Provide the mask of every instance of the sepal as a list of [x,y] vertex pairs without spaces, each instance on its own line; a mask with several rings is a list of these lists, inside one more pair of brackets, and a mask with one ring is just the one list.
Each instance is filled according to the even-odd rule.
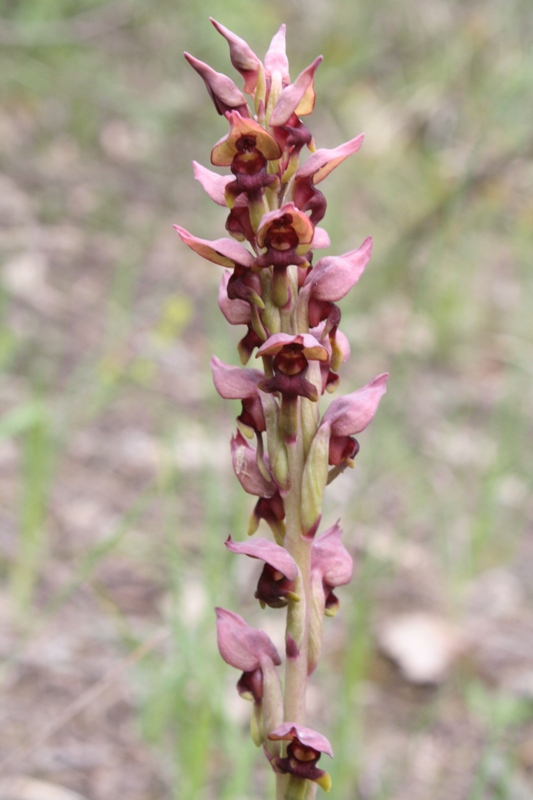
[[185,229],[176,225],[174,227],[183,242],[191,249],[206,259],[214,263],[227,267],[234,268],[237,264],[246,267],[251,267],[253,263],[254,259],[253,255],[246,249],[233,239],[223,238],[215,240],[206,240],[195,236],[191,234]]
[[340,398],[334,399],[323,416],[322,425],[329,425],[333,436],[350,436],[361,432],[369,425],[375,414],[382,396],[386,393],[386,384],[388,377],[388,372],[379,375],[359,390]]
[[244,490],[248,493],[266,499],[272,498],[276,494],[277,490],[274,481],[267,481],[257,463],[257,452],[247,441],[239,430],[235,436],[231,438],[231,453],[233,466],[235,474]]
[[281,86],[287,86],[290,82],[289,69],[289,65],[286,53],[286,25],[282,24],[277,32],[272,39],[264,60],[264,68],[267,81],[272,81],[274,74],[278,73],[280,77]]
[[264,631],[253,628],[247,624],[241,616],[224,608],[219,607],[215,608],[217,618],[217,638],[220,654],[226,663],[248,674],[262,667],[263,660],[267,659],[275,665],[281,665],[281,660],[276,648],[268,636]]
[[299,116],[303,116],[311,113],[314,107],[316,95],[314,88],[314,78],[316,70],[324,58],[319,55],[298,77],[294,83],[284,88],[272,112],[269,123],[273,127],[285,125],[289,120],[291,116],[295,113]]
[[319,301],[335,302],[345,297],[358,281],[370,259],[372,250],[372,240],[369,236],[360,247],[341,256],[328,256],[321,258],[308,274],[304,286],[309,286],[311,297]]
[[267,605],[273,608],[285,607],[289,601],[299,602],[300,597],[296,592],[295,580],[298,574],[298,568],[295,561],[286,549],[268,540],[261,538],[257,538],[251,541],[235,542],[229,537],[225,544],[228,549],[234,553],[246,555],[263,561],[265,565],[260,576],[255,596],[260,602],[262,606]]
[[217,204],[221,206],[226,206],[225,191],[227,186],[234,178],[230,175],[221,175],[212,171],[193,160],[194,177],[201,185],[210,198]]

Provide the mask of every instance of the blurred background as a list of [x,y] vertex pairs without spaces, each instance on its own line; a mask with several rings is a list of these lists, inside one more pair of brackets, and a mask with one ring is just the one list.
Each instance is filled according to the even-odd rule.
[[326,623],[325,653],[309,689],[309,724],[329,736],[335,752],[332,797],[373,800],[526,800],[533,790],[533,565],[532,436],[533,8],[529,0],[210,0],[0,0],[0,573],[0,798],[34,800],[255,800],[272,798],[273,776],[248,736],[249,705],[234,690],[238,674],[217,656],[213,608],[216,603],[237,611],[282,642],[282,616],[251,601],[259,566],[225,552],[227,534],[243,539],[254,500],[243,493],[232,473],[228,444],[238,410],[215,395],[208,364],[211,353],[235,365],[240,329],[229,329],[215,305],[221,270],[185,249],[171,228],[174,222],[209,240],[224,235],[225,213],[207,199],[192,173],[192,158],[208,166],[211,147],[226,131],[198,77],[181,58],[184,48],[242,83],[229,64],[227,45],[207,21],[210,14],[248,41],[261,59],[280,24],[285,21],[292,78],[322,52],[316,111],[307,121],[319,147],[333,147],[365,130],[365,145],[324,182],[332,254],[342,254],[373,235],[374,255],[361,282],[341,304],[353,358],[343,367],[341,393],[352,392],[380,372],[390,371],[389,390],[372,425],[362,436],[356,468],[333,483],[327,494],[323,528],[341,517],[348,547],[358,562],[357,580],[340,590],[341,613]]

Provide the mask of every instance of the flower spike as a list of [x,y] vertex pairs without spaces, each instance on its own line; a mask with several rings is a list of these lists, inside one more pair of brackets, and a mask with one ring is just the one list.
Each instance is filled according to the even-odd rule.
[[[236,348],[244,366],[255,352],[255,369],[232,365],[212,356],[211,365],[216,391],[222,398],[241,402],[236,431],[230,442],[232,468],[244,491],[254,499],[247,532],[253,539],[227,537],[226,550],[262,562],[254,595],[263,609],[286,617],[284,644],[285,678],[283,692],[279,675],[281,655],[265,632],[249,626],[239,614],[217,607],[217,640],[222,659],[242,672],[236,686],[241,697],[252,701],[251,740],[264,751],[276,777],[276,797],[280,800],[312,800],[318,784],[327,793],[331,787],[330,775],[317,765],[323,754],[333,757],[331,745],[324,735],[306,726],[306,686],[320,658],[325,617],[333,617],[340,607],[336,589],[350,582],[354,569],[353,558],[343,543],[340,523],[320,532],[324,494],[328,484],[353,463],[360,446],[355,438],[372,421],[386,388],[387,374],[383,373],[357,391],[333,400],[324,412],[320,407],[321,395],[338,390],[343,365],[351,353],[348,339],[340,329],[341,311],[337,304],[358,284],[372,253],[372,238],[341,255],[316,256],[314,251],[331,247],[328,232],[318,225],[326,214],[327,200],[319,186],[334,169],[362,147],[362,134],[334,148],[317,148],[311,131],[303,121],[315,108],[315,75],[323,57],[319,56],[291,82],[283,24],[272,38],[263,62],[242,38],[211,17],[212,24],[228,43],[230,62],[244,80],[244,92],[253,99],[249,109],[244,93],[230,78],[186,53],[186,59],[202,78],[219,114],[227,119],[228,131],[211,149],[211,164],[226,171],[220,174],[193,161],[194,175],[210,199],[225,212],[226,237],[205,240],[176,225],[182,243],[202,257],[224,268],[218,291],[218,306],[228,324],[246,328]],[[262,521],[269,537],[256,534]],[[312,154],[299,163],[304,146]]]

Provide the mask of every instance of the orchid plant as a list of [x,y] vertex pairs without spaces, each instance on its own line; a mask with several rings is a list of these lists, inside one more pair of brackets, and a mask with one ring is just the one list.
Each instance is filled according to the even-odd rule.
[[[359,247],[339,256],[324,256],[313,264],[315,250],[330,247],[329,235],[319,225],[326,212],[326,199],[317,187],[343,160],[360,150],[363,134],[333,149],[316,149],[312,134],[301,119],[313,111],[315,100],[314,77],[322,58],[318,57],[291,83],[285,47],[285,25],[274,36],[262,63],[245,41],[214,20],[210,20],[229,45],[231,63],[244,79],[244,94],[231,79],[185,52],[185,58],[202,78],[217,111],[227,119],[229,131],[211,150],[211,164],[231,170],[226,176],[193,162],[195,177],[213,201],[229,210],[226,222],[227,237],[213,240],[201,239],[176,225],[181,241],[198,254],[224,268],[217,303],[227,322],[247,328],[237,348],[243,366],[255,355],[263,369],[230,366],[214,356],[211,363],[215,387],[223,398],[241,400],[242,408],[230,446],[234,471],[245,492],[257,497],[247,535],[255,535],[261,520],[271,529],[272,539],[257,537],[236,542],[230,535],[224,545],[232,552],[264,562],[255,594],[262,607],[286,610],[284,687],[278,674],[282,659],[267,633],[249,626],[238,613],[216,608],[218,644],[222,659],[242,673],[236,687],[241,696],[252,701],[251,733],[254,743],[262,748],[276,775],[276,800],[313,800],[317,785],[329,792],[331,777],[316,764],[323,754],[334,755],[326,736],[306,726],[306,686],[320,656],[324,616],[334,616],[340,604],[333,590],[351,581],[353,564],[338,523],[318,536],[325,487],[353,463],[360,446],[354,437],[368,426],[386,389],[387,374],[380,374],[361,389],[331,402],[322,417],[318,408],[321,395],[334,392],[339,384],[338,370],[349,355],[348,341],[339,329],[341,313],[337,303],[357,284],[371,256],[372,242],[368,237]],[[300,165],[303,147],[312,154]]]

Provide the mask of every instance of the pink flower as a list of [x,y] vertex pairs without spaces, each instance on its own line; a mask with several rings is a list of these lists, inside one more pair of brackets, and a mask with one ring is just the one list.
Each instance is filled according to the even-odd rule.
[[214,240],[207,240],[196,237],[180,226],[174,225],[175,229],[184,243],[191,249],[206,259],[216,264],[235,269],[228,282],[227,291],[229,299],[240,299],[252,303],[260,308],[264,307],[260,294],[262,290],[259,276],[251,272],[250,268],[254,261],[254,256],[244,247],[232,239],[225,238]]
[[256,162],[260,156],[260,168],[264,167],[267,161],[279,159],[282,154],[278,143],[265,129],[252,119],[243,117],[236,111],[226,114],[230,127],[230,132],[214,146],[211,156],[212,163],[216,166],[233,166],[237,158],[239,167],[237,170],[248,174],[252,174],[257,171]]
[[341,256],[327,256],[320,259],[312,269],[308,271],[303,290],[308,298],[308,305],[309,323],[312,328],[328,317],[333,303],[345,297],[358,281],[370,259],[372,251],[372,240],[369,236],[360,247]]
[[253,369],[246,369],[227,365],[214,355],[211,360],[211,366],[215,387],[220,396],[225,399],[238,399],[242,401],[242,411],[237,419],[239,423],[252,431],[259,433],[266,430],[265,419],[261,402],[258,392],[258,383],[265,378],[261,371]]
[[246,334],[240,341],[238,345],[238,349],[242,364],[247,363],[253,352],[256,347],[260,347],[263,341],[255,331],[252,325],[252,318],[250,304],[244,300],[238,299],[230,299],[228,295],[228,286],[231,275],[230,270],[225,270],[220,283],[218,297],[218,304],[221,311],[228,322],[232,325],[244,324],[247,325],[248,330]]
[[252,535],[257,529],[261,519],[265,520],[273,532],[277,542],[282,544],[285,533],[285,527],[283,521],[285,517],[285,511],[284,504],[277,485],[271,476],[267,456],[259,462],[258,451],[250,445],[241,432],[237,431],[236,436],[231,439],[231,450],[232,462],[235,474],[244,490],[249,494],[259,497],[250,520],[248,534]]
[[268,480],[260,469],[257,462],[257,452],[247,441],[239,430],[235,436],[231,438],[231,449],[232,461],[235,474],[244,490],[249,494],[263,498],[272,498],[277,492],[277,487],[272,479]]
[[327,793],[331,786],[331,780],[328,773],[316,767],[316,764],[323,752],[332,758],[333,754],[331,746],[327,738],[321,734],[309,728],[290,722],[285,722],[268,735],[268,739],[275,741],[289,741],[286,758],[274,757],[271,762],[274,769],[279,772],[291,774],[297,778],[309,780],[318,783]]
[[324,195],[316,188],[316,184],[323,180],[331,171],[347,157],[356,152],[361,146],[364,136],[362,134],[352,140],[332,149],[320,149],[313,153],[304,164],[297,169],[293,179],[292,199],[296,206],[304,211],[311,211],[311,220],[315,225],[324,217],[326,209],[326,201]]
[[336,372],[339,368],[350,356],[350,345],[345,335],[336,327],[328,333],[326,329],[326,323],[322,322],[316,327],[311,329],[310,332],[326,349],[328,353],[328,360],[320,363],[320,369],[322,380],[322,394],[326,391],[333,392],[338,386],[340,380]]
[[286,549],[266,539],[259,538],[246,542],[235,542],[229,536],[224,545],[231,551],[264,561],[265,565],[259,579],[257,590],[254,596],[264,605],[274,608],[280,608],[286,606],[289,599],[297,601],[299,597],[295,592],[295,582],[298,572],[298,568],[295,561]]
[[333,592],[334,588],[350,583],[353,573],[353,562],[352,558],[342,543],[342,531],[338,522],[313,541],[311,552],[311,570],[312,592],[314,597],[320,602],[327,616],[334,616],[339,608],[339,601]]
[[259,247],[266,248],[266,253],[256,259],[255,266],[262,267],[271,266],[285,268],[292,264],[298,265],[308,263],[303,256],[311,247],[315,231],[307,215],[299,211],[293,203],[286,203],[281,208],[265,214],[261,220],[257,234],[257,243]]
[[274,356],[272,366],[275,374],[272,378],[261,381],[259,385],[260,390],[270,393],[278,391],[288,397],[304,396],[316,403],[318,399],[317,387],[305,378],[309,360],[328,361],[328,353],[326,348],[322,345],[310,334],[297,334],[293,336],[283,333],[272,335],[259,349],[255,357],[264,356]]
[[[310,151],[315,151],[315,146],[312,134],[296,114],[292,114],[286,124],[273,128],[273,132],[275,137],[284,151],[283,170],[287,169],[291,157],[294,162],[297,158],[302,148],[306,145]],[[290,176],[290,173],[284,176],[284,182],[287,182]]]
[[217,606],[215,610],[217,618],[217,639],[220,654],[226,663],[244,672],[237,685],[240,694],[244,696],[251,696],[257,704],[263,699],[264,672],[282,663],[276,648],[266,633],[260,630],[250,627],[240,615]]
[[372,420],[377,410],[381,398],[386,391],[386,382],[389,374],[385,373],[378,376],[362,388],[348,395],[333,400],[323,417],[319,428],[328,429],[330,433],[329,448],[329,463],[336,466],[353,458],[359,448],[357,441],[351,437],[363,431]]
[[239,299],[229,299],[227,290],[228,284],[231,274],[230,270],[225,270],[221,279],[218,296],[218,305],[222,313],[228,322],[232,325],[244,324],[248,325],[251,321],[251,312],[249,303]]
[[277,175],[267,172],[267,164],[280,158],[282,154],[279,144],[265,129],[252,119],[242,117],[238,111],[226,113],[230,126],[230,132],[217,143],[211,152],[211,162],[217,166],[230,166],[235,179],[226,185],[225,197],[228,207],[232,208],[237,197],[244,193],[248,194],[250,199],[258,200],[264,187],[274,187],[280,183]]

